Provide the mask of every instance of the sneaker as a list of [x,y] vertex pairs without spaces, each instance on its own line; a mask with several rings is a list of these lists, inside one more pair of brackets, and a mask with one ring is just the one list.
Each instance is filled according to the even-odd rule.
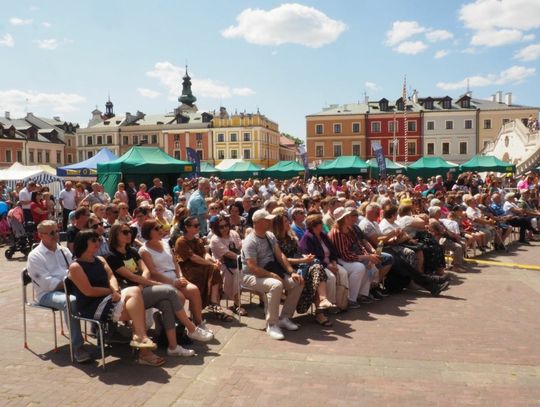
[[370,295],[369,297],[374,300],[377,301],[379,301],[383,299],[384,297],[377,291],[379,290],[374,289],[372,291],[371,289]]
[[348,300],[348,304],[347,308],[352,309],[356,309],[360,308],[360,304],[358,302],[350,300]]
[[179,345],[177,345],[175,349],[172,350],[168,348],[167,351],[167,355],[170,356],[182,356],[187,357],[194,356],[196,352],[192,349],[186,349]]
[[200,328],[200,326],[199,326],[192,332],[188,332],[187,336],[191,339],[203,342],[207,342],[212,340],[214,336],[213,335],[213,334]]
[[373,290],[375,291],[382,297],[387,297],[389,296],[389,292],[384,288],[380,286],[378,287],[377,287]]
[[92,357],[82,346],[74,350],[74,358],[77,363],[84,363],[89,361],[92,360]]
[[284,328],[290,331],[295,331],[299,329],[299,326],[293,322],[288,318],[283,318],[279,321],[278,325],[280,328]]
[[370,304],[374,301],[373,300],[370,296],[362,296],[364,295],[360,296],[358,302],[361,304]]
[[431,288],[431,293],[433,296],[437,296],[450,285],[449,284],[446,280],[446,282],[438,283],[434,283],[432,289]]
[[213,336],[214,332],[209,328],[208,328],[206,324],[208,322],[205,320],[203,320],[199,326],[202,329],[207,332],[211,333]]
[[282,332],[281,328],[277,325],[269,325],[266,330],[268,334],[272,339],[279,340],[283,340],[284,338],[283,332]]

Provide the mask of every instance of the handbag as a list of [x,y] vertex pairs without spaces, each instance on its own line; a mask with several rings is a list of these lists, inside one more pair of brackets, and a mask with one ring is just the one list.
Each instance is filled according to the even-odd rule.
[[271,260],[273,261],[268,262],[263,268],[268,271],[277,274],[280,278],[284,278],[289,275],[288,274],[281,264],[275,260]]
[[336,300],[335,305],[341,310],[346,310],[348,306],[348,289],[349,288],[344,285],[342,285],[339,274],[338,272],[336,275]]
[[[237,258],[233,259],[228,257],[223,256],[222,261],[223,259],[223,264],[229,269],[237,269],[238,265]],[[230,251],[238,255],[241,251],[239,250],[235,247],[234,242],[230,242],[229,245],[229,251]]]

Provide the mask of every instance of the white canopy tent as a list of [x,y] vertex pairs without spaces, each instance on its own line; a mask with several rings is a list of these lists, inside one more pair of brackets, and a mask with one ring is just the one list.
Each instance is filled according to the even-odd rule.
[[59,177],[56,176],[56,170],[48,165],[26,166],[16,162],[10,167],[0,171],[0,180],[4,180],[11,189],[15,189],[16,182],[19,181],[27,182],[31,180],[42,185],[48,186],[51,193],[56,197],[58,196],[63,186],[63,180]]

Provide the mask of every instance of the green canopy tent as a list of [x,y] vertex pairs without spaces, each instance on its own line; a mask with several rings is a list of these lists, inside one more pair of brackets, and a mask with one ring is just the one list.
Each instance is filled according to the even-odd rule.
[[138,183],[144,182],[150,187],[152,184],[152,180],[155,176],[161,179],[166,189],[170,188],[176,184],[176,178],[180,175],[193,172],[195,166],[190,162],[177,160],[168,155],[162,150],[156,147],[133,147],[116,160],[105,163],[97,163],[98,182],[103,185],[106,192],[112,196],[117,189],[118,182],[132,180]]
[[[386,167],[386,171],[387,175],[405,174],[406,170],[406,167],[393,161],[388,158],[385,158]],[[376,157],[369,160],[367,162],[371,172],[371,176],[377,178],[379,177],[379,168]]]
[[231,166],[224,170],[221,170],[220,177],[224,179],[234,179],[238,178],[243,179],[247,179],[253,177],[259,177],[262,173],[262,169],[257,165],[251,162],[247,161],[240,161],[235,163]]
[[418,160],[407,167],[407,173],[409,178],[413,179],[417,177],[425,178],[434,176],[439,175],[444,176],[448,172],[456,172],[459,168],[458,164],[451,163],[446,161],[439,157],[423,157]]
[[200,163],[201,175],[205,177],[211,176],[218,175],[222,172],[216,168],[209,163],[207,162],[202,162]]
[[261,172],[266,177],[281,179],[290,179],[299,176],[304,175],[305,169],[302,165],[295,161],[281,161]]
[[326,175],[346,175],[367,174],[369,169],[368,164],[357,156],[340,156],[333,160],[326,161],[317,167],[315,171],[317,175],[325,176]]
[[484,172],[490,171],[504,173],[515,172],[515,165],[511,163],[505,162],[501,160],[494,156],[475,155],[468,161],[464,163],[460,166],[460,171],[465,172],[469,171]]

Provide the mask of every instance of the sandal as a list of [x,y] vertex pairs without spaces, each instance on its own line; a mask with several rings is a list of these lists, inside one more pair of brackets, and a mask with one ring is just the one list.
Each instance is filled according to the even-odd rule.
[[247,316],[248,314],[246,310],[242,307],[238,306],[233,306],[232,308],[232,312],[238,315],[243,316]]
[[133,338],[130,343],[130,346],[134,348],[143,349],[149,349],[153,350],[157,348],[157,346],[150,338],[146,337],[142,340],[140,340],[135,336],[133,336]]
[[[327,318],[325,316],[323,320],[321,320],[317,319],[317,317],[315,317],[315,320],[318,325],[325,327],[330,327],[332,326],[332,322]],[[323,315],[324,317],[324,314],[317,314],[319,315]]]
[[137,358],[137,363],[141,365],[152,366],[156,367],[159,366],[163,365],[166,361],[164,359],[155,354],[151,354],[148,356],[144,357],[144,358],[139,356],[138,360]]

